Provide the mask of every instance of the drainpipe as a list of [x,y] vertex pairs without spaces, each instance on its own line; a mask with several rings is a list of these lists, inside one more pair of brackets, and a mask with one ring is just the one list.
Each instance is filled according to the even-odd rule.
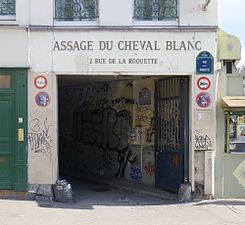
[[202,10],[205,11],[207,10],[207,6],[208,6],[211,0],[206,0],[206,3],[202,5]]
[[32,65],[31,60],[31,35],[30,31],[31,19],[31,1],[29,0],[28,3],[28,8],[29,6],[28,11],[28,15],[29,13],[28,18],[29,16],[28,20],[28,24],[29,22],[27,31],[28,45],[28,54],[27,52],[28,56],[28,62],[30,69],[31,67],[31,63]]

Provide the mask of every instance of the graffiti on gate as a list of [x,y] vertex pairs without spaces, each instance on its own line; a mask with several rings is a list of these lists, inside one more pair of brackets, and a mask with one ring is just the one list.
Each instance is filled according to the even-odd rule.
[[212,148],[212,141],[210,137],[207,135],[209,134],[205,134],[196,130],[195,133],[195,149],[202,150],[207,150]]
[[139,182],[141,182],[142,178],[142,174],[140,169],[134,166],[130,168],[130,176],[132,180]]
[[144,169],[147,175],[152,176],[154,174],[155,170],[154,165],[150,162],[149,161],[145,167],[144,165]]
[[30,148],[33,153],[39,153],[46,157],[51,158],[52,153],[53,139],[50,131],[51,125],[48,125],[47,118],[43,119],[45,120],[40,120],[38,117],[34,118],[30,121],[29,126],[28,141]]

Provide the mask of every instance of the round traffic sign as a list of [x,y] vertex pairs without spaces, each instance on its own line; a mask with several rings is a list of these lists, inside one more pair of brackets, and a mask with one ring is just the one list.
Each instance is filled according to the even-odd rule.
[[209,94],[205,92],[201,92],[203,93],[199,93],[196,98],[196,103],[197,103],[199,107],[205,108],[209,106],[210,105],[212,100],[211,101],[211,97],[210,94]]
[[34,81],[34,85],[38,88],[41,89],[46,87],[47,85],[47,80],[44,76],[40,75],[41,76],[37,76]]
[[40,92],[36,95],[35,100],[37,105],[40,106],[47,106],[50,102],[50,98],[48,94],[49,93],[44,92]]
[[210,87],[211,83],[209,79],[206,77],[202,77],[198,79],[197,83],[198,87],[202,90],[206,90]]

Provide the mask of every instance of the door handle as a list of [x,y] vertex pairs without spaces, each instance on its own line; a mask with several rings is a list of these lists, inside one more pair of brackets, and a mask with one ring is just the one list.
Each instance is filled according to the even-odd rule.
[[23,142],[24,140],[24,129],[22,128],[18,128],[18,140],[19,142]]

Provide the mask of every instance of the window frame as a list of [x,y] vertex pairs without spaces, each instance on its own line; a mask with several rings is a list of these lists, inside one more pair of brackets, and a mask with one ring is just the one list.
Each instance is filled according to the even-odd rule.
[[[245,115],[245,108],[244,110],[234,111],[226,111],[225,114],[225,145],[224,147],[225,153],[232,154],[245,154],[245,147],[244,150],[240,150],[232,149],[230,148],[230,144],[234,144],[235,143],[231,143],[230,132],[230,116],[233,114],[237,116]],[[238,128],[238,124],[235,125],[237,126],[235,131],[236,133],[236,138],[232,141],[234,141],[240,137],[237,136]],[[239,125],[243,125],[245,128],[245,122],[241,122],[243,123],[239,123]],[[237,142],[240,143],[244,143],[245,146],[245,141],[243,142]]]
[[97,1],[98,9],[97,8],[98,12],[98,15],[96,20],[91,21],[87,20],[89,21],[60,21],[56,20],[56,0],[54,0],[53,5],[54,3],[54,20],[53,18],[54,22],[54,25],[57,26],[98,26],[99,24],[100,11],[99,7],[100,3],[100,0],[94,0]]
[[132,13],[133,17],[132,18],[133,22],[133,26],[140,26],[138,27],[145,26],[176,26],[178,25],[179,11],[179,0],[176,0],[176,8],[177,12],[176,14],[176,18],[172,19],[155,20],[135,20],[134,17],[134,0],[132,2],[132,8],[133,12]]
[[12,14],[0,14],[0,22],[11,21],[16,21],[16,0],[14,0],[15,2],[15,12]]

